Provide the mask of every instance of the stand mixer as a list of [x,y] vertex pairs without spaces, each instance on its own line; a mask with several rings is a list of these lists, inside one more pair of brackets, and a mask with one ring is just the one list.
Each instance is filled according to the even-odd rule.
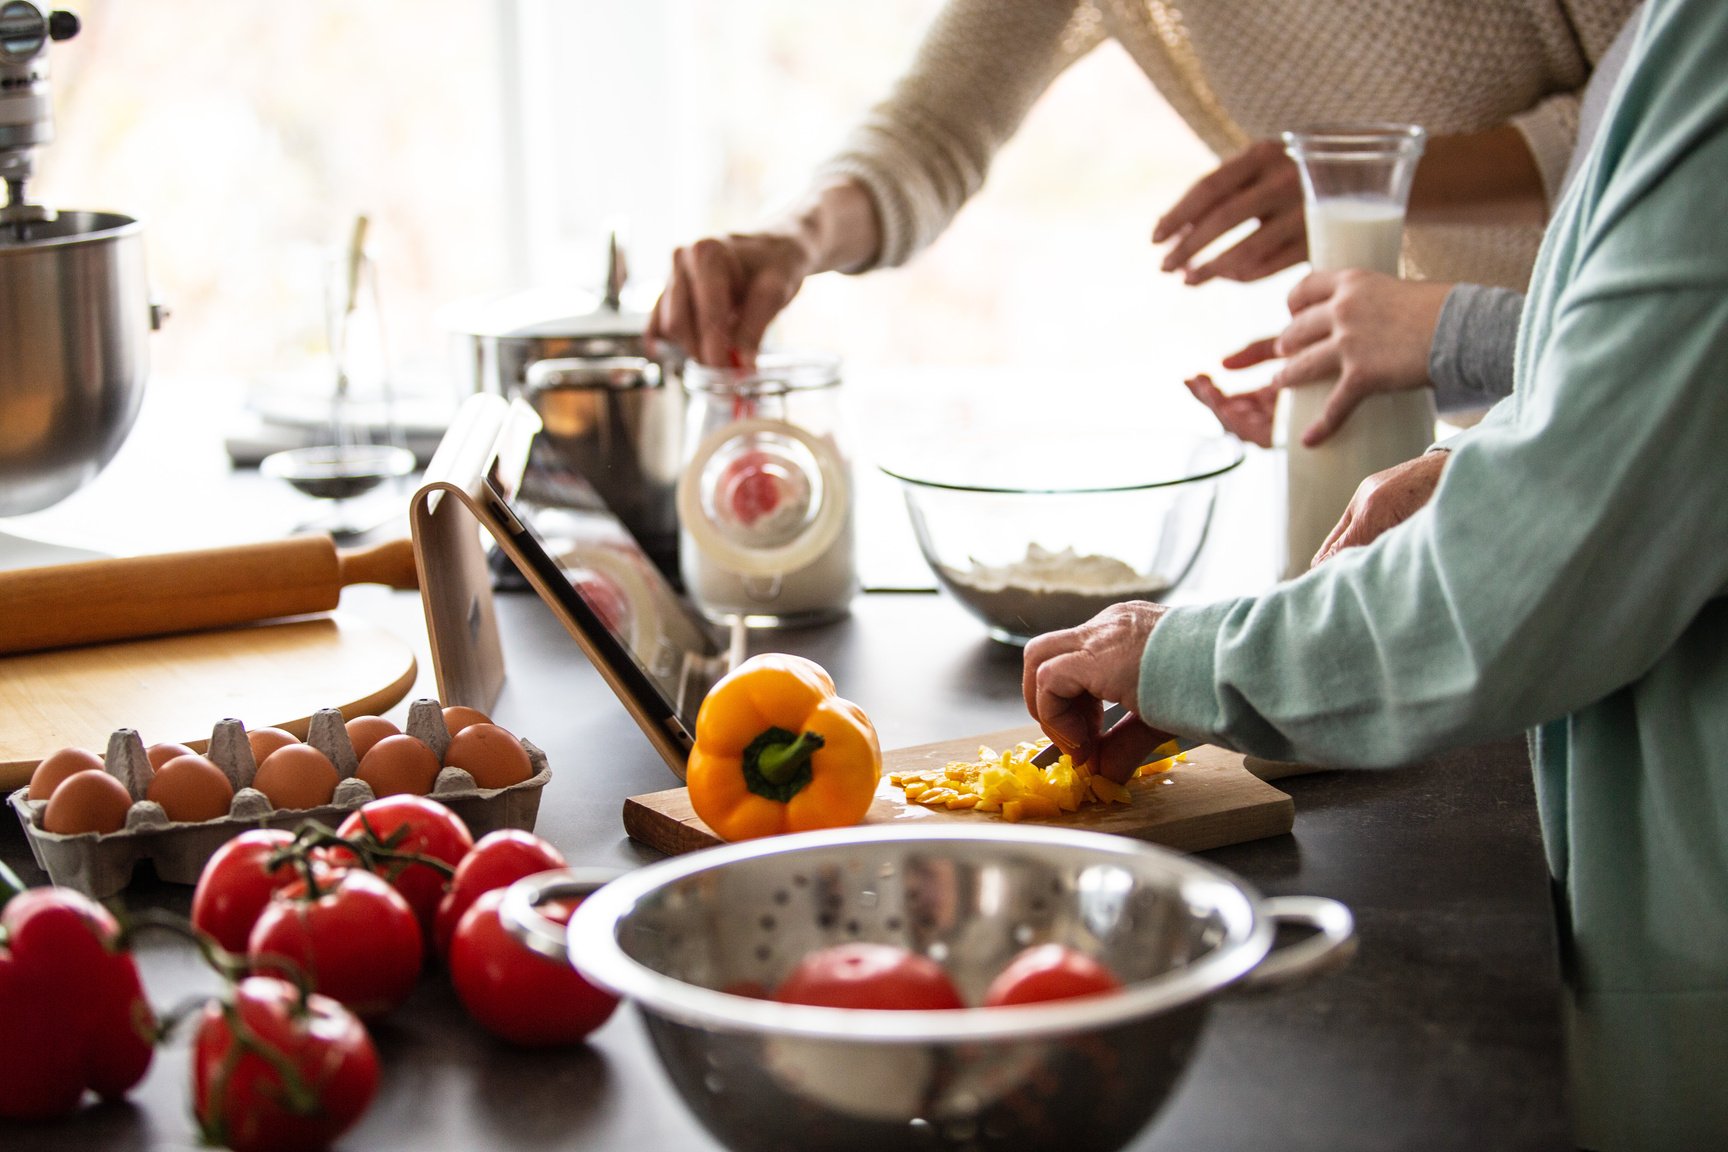
[[48,63],[49,45],[72,38],[81,26],[73,12],[45,10],[30,0],[0,2],[0,174],[7,188],[7,203],[0,210],[0,518],[48,508],[86,484],[113,458],[137,417],[148,372],[148,333],[159,325],[166,311],[149,303],[140,223],[111,212],[55,211],[28,199],[36,149],[54,139]]

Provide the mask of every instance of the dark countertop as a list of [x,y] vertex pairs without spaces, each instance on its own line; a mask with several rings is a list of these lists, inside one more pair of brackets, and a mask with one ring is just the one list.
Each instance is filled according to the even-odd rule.
[[[1402,771],[1322,773],[1278,782],[1297,802],[1294,834],[1206,853],[1268,894],[1304,893],[1340,898],[1356,912],[1361,948],[1351,966],[1296,988],[1220,1002],[1192,1067],[1161,1115],[1132,1147],[1153,1150],[1559,1149],[1572,1147],[1563,1108],[1564,1078],[1553,929],[1527,762],[1522,742],[1467,749]],[[410,1003],[374,1029],[383,1056],[384,1086],[367,1116],[340,1146],[351,1149],[630,1149],[634,1152],[717,1147],[686,1112],[661,1072],[634,1012],[623,1009],[583,1047],[553,1054],[510,1051],[469,1026],[444,981],[425,978]],[[623,838],[618,814],[624,796],[671,786],[673,780],[574,645],[535,598],[502,597],[499,614],[510,676],[493,716],[546,749],[555,773],[541,804],[538,829],[576,864],[638,864],[653,855]],[[990,642],[954,604],[924,593],[861,596],[849,621],[774,638],[826,665],[849,697],[866,703],[888,747],[1021,724],[1018,652]],[[128,1103],[102,1106],[65,1122],[26,1128],[0,1126],[0,1145],[8,1149],[196,1148],[188,1114],[185,1040],[170,1043]],[[214,985],[182,943],[149,941],[140,952],[151,1000],[162,1009]],[[385,624],[425,649],[417,598],[365,587],[347,592],[343,606]],[[127,893],[127,903],[186,910],[190,890],[146,880]],[[0,854],[30,882],[40,881],[19,827],[0,824]],[[432,694],[430,662],[423,657],[417,695]]]

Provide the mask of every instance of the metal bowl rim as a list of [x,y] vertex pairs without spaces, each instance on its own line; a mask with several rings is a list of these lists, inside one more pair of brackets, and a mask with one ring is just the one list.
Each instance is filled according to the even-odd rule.
[[[1090,831],[1018,825],[946,829],[852,828],[783,835],[712,848],[659,862],[620,877],[584,900],[569,922],[566,939],[573,962],[588,979],[638,1003],[644,1011],[707,1030],[877,1043],[961,1043],[984,1040],[1030,1040],[1108,1029],[1196,1003],[1222,990],[1250,972],[1270,952],[1275,928],[1260,911],[1260,895],[1251,885],[1220,867],[1143,842]],[[1229,933],[1225,942],[1191,964],[1130,985],[1114,994],[1026,1006],[929,1011],[856,1010],[782,1004],[700,987],[660,973],[624,953],[616,928],[643,898],[669,883],[742,860],[860,844],[906,841],[955,841],[1069,847],[1104,856],[1152,858],[1181,875],[1184,885],[1198,884],[1213,892]]]

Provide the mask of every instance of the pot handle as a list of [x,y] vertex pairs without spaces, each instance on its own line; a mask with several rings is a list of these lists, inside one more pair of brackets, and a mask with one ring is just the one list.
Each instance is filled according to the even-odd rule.
[[518,880],[509,887],[499,910],[500,921],[508,934],[531,950],[568,964],[569,959],[565,926],[538,913],[538,906],[554,900],[585,897],[623,874],[623,870],[603,868],[572,868],[546,871]]
[[1357,945],[1352,914],[1344,904],[1328,898],[1308,896],[1287,896],[1261,899],[1260,912],[1275,924],[1306,926],[1314,929],[1314,934],[1286,947],[1274,949],[1236,985],[1237,990],[1251,992],[1275,988],[1342,966],[1354,955]]

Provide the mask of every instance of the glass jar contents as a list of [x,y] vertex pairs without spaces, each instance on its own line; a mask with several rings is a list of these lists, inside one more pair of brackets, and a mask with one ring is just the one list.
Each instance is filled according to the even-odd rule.
[[678,483],[681,570],[687,589],[700,610],[711,619],[771,627],[810,623],[844,616],[856,588],[850,462],[839,440],[838,365],[832,358],[764,354],[755,371],[686,365],[683,381],[687,397],[685,462]]

